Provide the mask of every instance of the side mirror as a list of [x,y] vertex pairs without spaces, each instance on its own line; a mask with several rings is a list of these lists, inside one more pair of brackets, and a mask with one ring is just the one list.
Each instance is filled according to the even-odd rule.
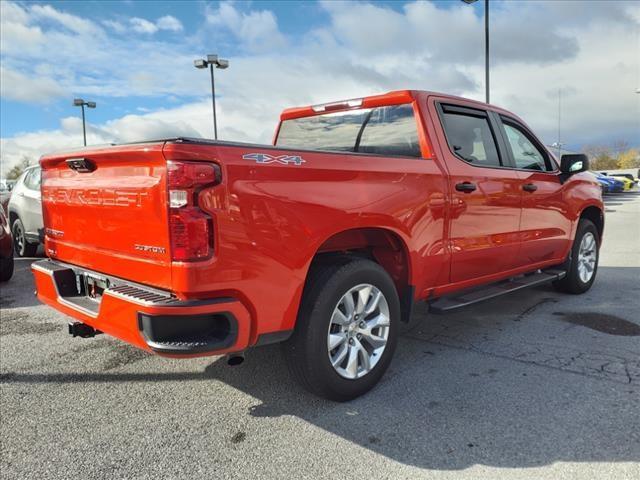
[[581,172],[589,170],[589,162],[588,157],[584,154],[564,154],[561,158],[561,164],[560,169],[562,174],[568,175],[572,175]]

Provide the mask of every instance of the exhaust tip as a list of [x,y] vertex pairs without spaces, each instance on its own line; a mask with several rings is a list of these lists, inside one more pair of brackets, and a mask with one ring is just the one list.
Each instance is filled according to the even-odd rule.
[[237,366],[243,363],[245,359],[245,357],[244,353],[237,353],[239,354],[234,354],[228,355],[227,360],[228,365],[231,366]]

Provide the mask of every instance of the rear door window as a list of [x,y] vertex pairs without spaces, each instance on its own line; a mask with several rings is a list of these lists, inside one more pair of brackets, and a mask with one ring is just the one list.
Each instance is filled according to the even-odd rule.
[[450,106],[443,106],[442,113],[445,134],[451,151],[459,158],[466,162],[476,166],[497,167],[502,166],[496,143],[495,137],[486,112],[479,110]]
[[282,121],[276,144],[280,147],[366,153],[375,155],[421,157],[416,119],[411,105],[407,104],[344,112],[339,112]]

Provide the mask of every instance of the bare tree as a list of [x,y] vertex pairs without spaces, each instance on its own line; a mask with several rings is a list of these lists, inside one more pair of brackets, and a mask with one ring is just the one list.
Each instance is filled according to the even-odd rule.
[[612,150],[617,158],[620,154],[629,150],[630,146],[628,141],[622,139],[618,139],[612,142]]
[[23,173],[26,168],[33,164],[33,159],[25,155],[23,155],[20,161],[10,169],[6,176],[6,178],[11,180],[16,179]]

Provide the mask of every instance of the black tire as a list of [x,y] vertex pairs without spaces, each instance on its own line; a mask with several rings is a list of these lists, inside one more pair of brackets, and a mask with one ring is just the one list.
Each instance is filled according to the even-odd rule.
[[[284,345],[288,366],[293,375],[306,389],[319,396],[336,401],[348,401],[364,394],[376,385],[388,367],[392,359],[397,341],[398,325],[400,321],[400,303],[394,283],[386,271],[374,261],[353,257],[340,257],[335,262],[313,265],[308,276],[297,320],[297,324],[293,335]],[[374,286],[383,294],[389,309],[389,328],[386,346],[372,369],[361,378],[349,379],[339,375],[330,362],[328,351],[327,339],[332,315],[338,303],[349,290],[364,283]]]
[[[563,279],[554,282],[554,286],[560,291],[573,294],[580,294],[584,293],[590,289],[596,277],[599,259],[599,254],[600,240],[597,228],[589,219],[581,219],[578,225],[575,238],[570,253],[569,257],[563,266],[567,273]],[[581,243],[584,237],[590,233],[595,238],[596,246],[594,254],[596,256],[593,271],[589,280],[585,282],[580,278],[578,257]]]
[[14,253],[19,257],[33,257],[36,253],[38,247],[38,243],[33,244],[28,242],[26,238],[24,226],[19,218],[16,218],[12,225],[12,233],[14,249]]
[[14,270],[14,264],[13,253],[7,258],[0,258],[0,282],[6,282],[10,280],[13,274]]

